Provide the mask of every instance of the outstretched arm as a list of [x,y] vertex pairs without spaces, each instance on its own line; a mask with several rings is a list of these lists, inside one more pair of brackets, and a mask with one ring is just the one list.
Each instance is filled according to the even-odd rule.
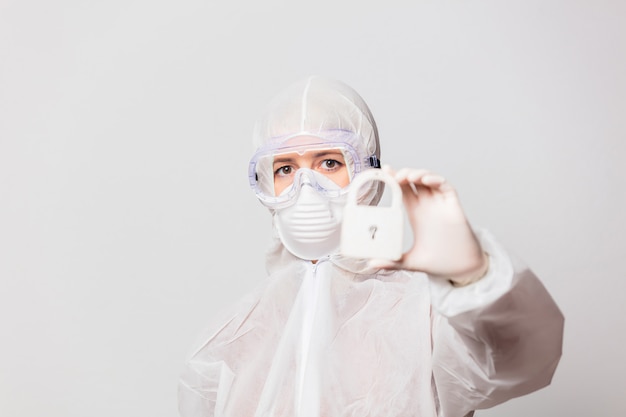
[[387,168],[402,187],[404,203],[414,236],[414,245],[398,262],[372,261],[375,265],[389,269],[402,269],[424,272],[429,275],[433,310],[433,382],[438,398],[440,416],[463,416],[476,409],[487,408],[512,398],[526,394],[549,384],[561,356],[564,317],[550,296],[533,272],[520,262],[512,259],[488,232],[472,229],[462,209],[455,189],[442,177],[425,170],[403,169],[396,173]]

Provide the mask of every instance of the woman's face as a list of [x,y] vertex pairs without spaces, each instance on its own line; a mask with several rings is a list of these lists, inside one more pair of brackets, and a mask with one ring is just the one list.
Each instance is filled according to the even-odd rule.
[[302,168],[306,168],[322,174],[331,180],[341,188],[347,186],[350,182],[350,177],[344,154],[338,149],[315,149],[302,152],[294,152],[279,154],[275,156],[273,161],[274,189],[275,195],[279,195],[288,187],[293,183],[295,175],[298,169]]

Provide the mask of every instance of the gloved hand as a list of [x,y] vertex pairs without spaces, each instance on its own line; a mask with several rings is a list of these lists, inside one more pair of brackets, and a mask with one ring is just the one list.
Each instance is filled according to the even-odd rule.
[[400,185],[403,193],[403,201],[410,221],[414,239],[413,247],[397,261],[371,260],[370,266],[388,269],[403,269],[423,272],[432,277],[447,279],[455,286],[463,286],[476,281],[486,274],[489,264],[488,257],[483,251],[462,209],[455,189],[442,177],[426,170],[404,169],[395,172],[388,166],[383,166],[384,170],[393,176]]

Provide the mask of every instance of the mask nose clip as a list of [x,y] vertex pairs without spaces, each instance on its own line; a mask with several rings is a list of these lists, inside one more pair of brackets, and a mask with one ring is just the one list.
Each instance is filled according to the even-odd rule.
[[313,188],[317,182],[315,175],[313,171],[307,168],[302,168],[297,171],[296,176],[294,180],[294,184],[297,184],[297,187],[301,187],[307,185]]

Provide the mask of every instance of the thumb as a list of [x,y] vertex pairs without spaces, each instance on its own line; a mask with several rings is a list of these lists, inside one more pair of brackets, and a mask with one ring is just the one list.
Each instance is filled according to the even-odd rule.
[[374,258],[369,260],[367,264],[369,268],[379,269],[383,269],[394,270],[401,269],[401,265],[402,265],[401,261],[395,261],[387,259]]

